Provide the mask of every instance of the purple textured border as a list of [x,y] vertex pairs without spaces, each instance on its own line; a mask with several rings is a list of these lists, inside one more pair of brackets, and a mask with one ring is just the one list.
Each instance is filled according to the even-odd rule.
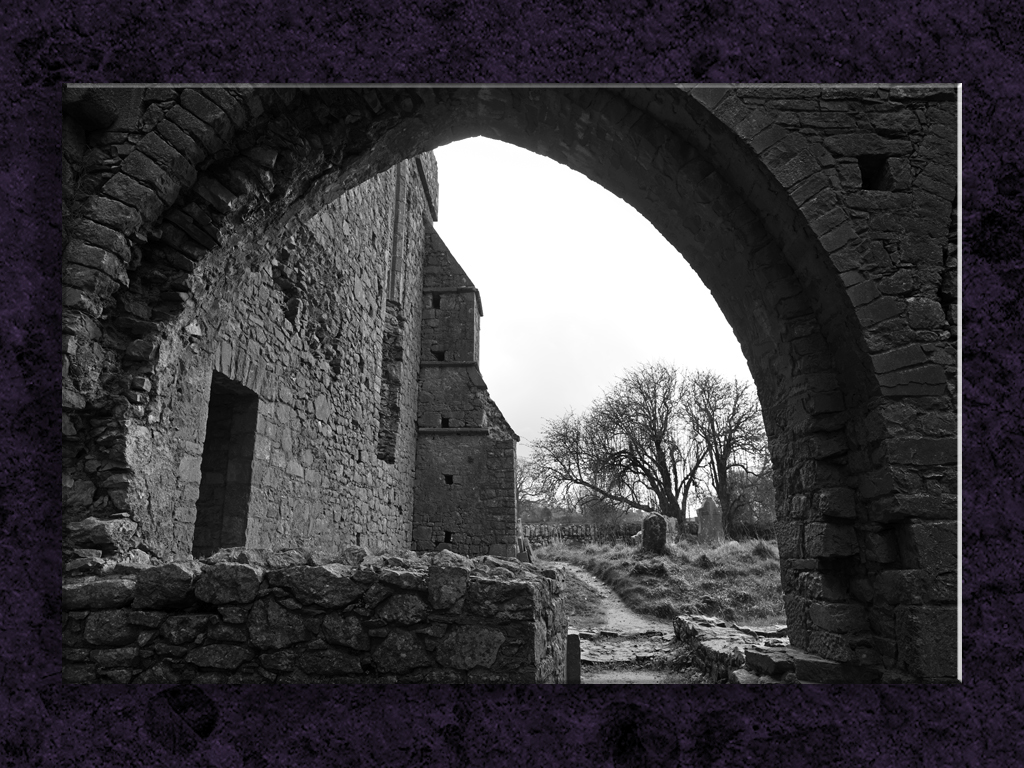
[[[1024,444],[1021,425],[1022,245],[1021,42],[1024,16],[1016,3],[918,2],[912,9],[879,0],[862,0],[846,10],[780,1],[710,0],[687,12],[670,3],[628,3],[612,14],[579,1],[566,9],[511,0],[478,4],[435,0],[415,9],[400,1],[337,11],[325,0],[222,4],[216,15],[197,4],[77,2],[5,12],[0,128],[6,154],[0,167],[3,298],[0,302],[0,544],[0,757],[20,765],[207,765],[257,768],[282,765],[736,765],[901,765],[1013,764],[1021,752],[1023,636],[1020,630]],[[60,683],[59,598],[59,210],[60,82],[962,82],[964,113],[963,385],[964,395],[964,684],[951,686],[435,687],[253,687],[65,686]]]

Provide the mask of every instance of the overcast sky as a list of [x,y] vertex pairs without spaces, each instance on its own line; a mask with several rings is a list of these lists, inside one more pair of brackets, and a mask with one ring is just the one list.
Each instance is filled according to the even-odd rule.
[[521,440],[519,453],[527,456],[530,441],[539,437],[546,421],[572,410],[583,411],[629,367],[658,360],[693,369],[712,369],[730,378],[751,379],[737,340],[707,289],[679,254],[634,208],[582,175],[548,158],[490,139],[474,138],[435,149],[439,170],[439,218],[436,229],[482,294],[480,369],[493,398]]

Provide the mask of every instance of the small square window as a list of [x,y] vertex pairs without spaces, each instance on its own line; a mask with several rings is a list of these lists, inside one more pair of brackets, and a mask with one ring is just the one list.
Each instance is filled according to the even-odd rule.
[[436,361],[444,361],[447,353],[443,350],[438,351],[433,349],[431,353]]
[[441,427],[444,428],[449,428],[450,426],[450,419],[447,417],[442,417],[441,420]]
[[857,160],[861,172],[862,188],[868,190],[888,191],[892,189],[893,180],[889,168],[888,157],[884,155],[860,155]]
[[453,485],[454,483],[454,476],[449,474],[445,474],[444,477],[445,483],[448,485]]

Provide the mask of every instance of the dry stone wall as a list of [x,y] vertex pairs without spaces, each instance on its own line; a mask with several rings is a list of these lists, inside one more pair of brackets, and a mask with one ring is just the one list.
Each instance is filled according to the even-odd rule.
[[570,541],[580,543],[631,543],[633,538],[641,531],[643,525],[639,522],[614,525],[566,525],[522,524],[523,536],[527,538],[534,547],[544,546],[561,541]]
[[224,550],[211,559],[178,561],[154,567],[126,568],[110,574],[65,578],[62,595],[63,677],[67,683],[539,683],[564,683],[567,626],[561,598],[562,572],[489,557],[470,560],[451,552],[370,556],[355,546],[327,559],[302,551]]

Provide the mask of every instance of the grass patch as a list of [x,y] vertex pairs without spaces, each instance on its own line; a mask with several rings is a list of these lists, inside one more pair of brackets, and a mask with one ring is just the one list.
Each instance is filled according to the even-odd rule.
[[595,627],[604,624],[606,616],[605,612],[601,607],[601,597],[599,593],[582,581],[572,572],[567,572],[563,592],[564,606],[569,624],[576,627]]
[[751,540],[742,542],[730,541],[718,547],[706,547],[687,541],[667,545],[666,554],[654,556],[641,552],[639,548],[624,544],[587,544],[582,547],[563,542],[534,550],[538,559],[567,562],[584,568],[608,584],[630,608],[639,613],[663,619],[686,613],[701,613],[753,625],[785,622],[777,544],[771,541]]

